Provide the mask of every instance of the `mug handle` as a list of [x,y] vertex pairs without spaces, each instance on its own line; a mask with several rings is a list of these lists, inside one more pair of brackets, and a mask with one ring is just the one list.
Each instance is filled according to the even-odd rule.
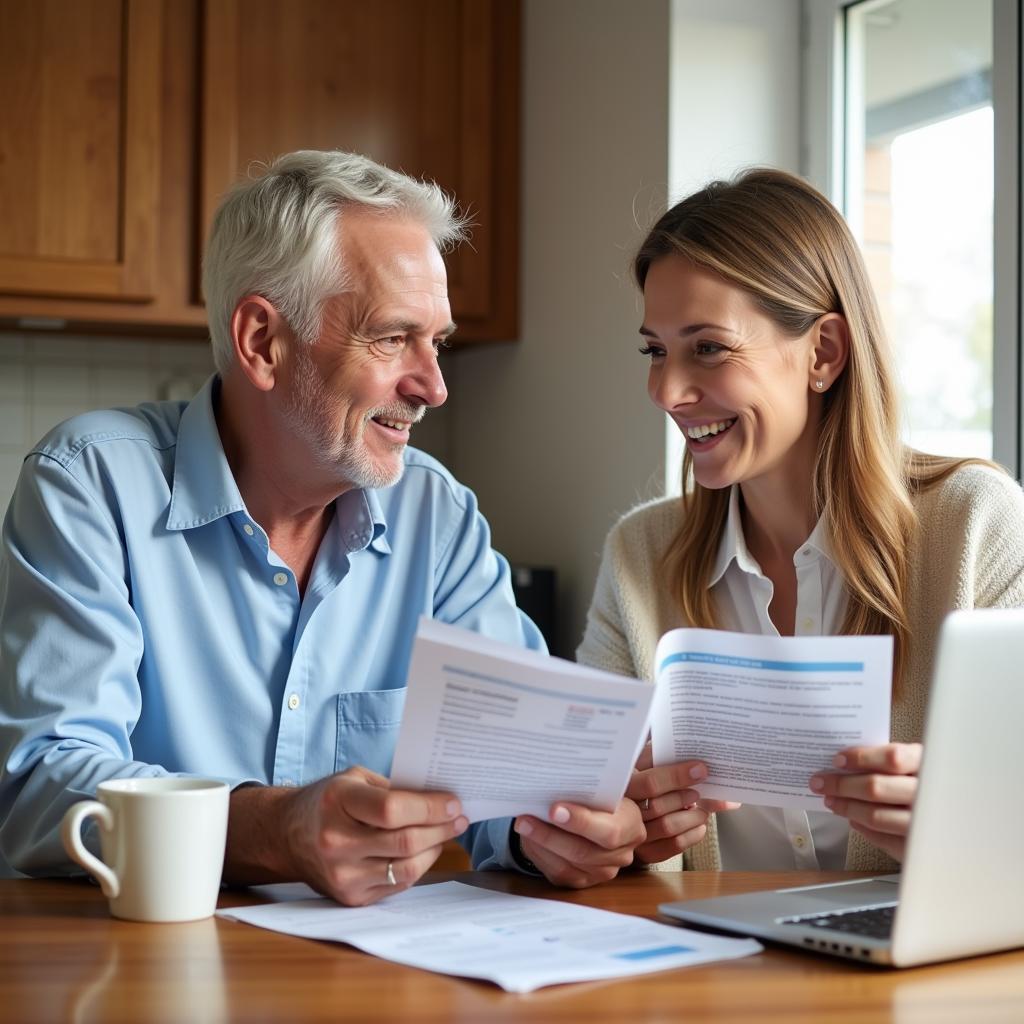
[[78,802],[70,807],[65,814],[61,826],[61,838],[66,851],[72,859],[96,877],[100,884],[103,894],[109,899],[116,899],[120,892],[120,882],[116,874],[103,862],[86,849],[81,838],[81,827],[87,817],[94,815],[98,818],[101,826],[108,831],[114,827],[113,813],[109,807],[97,801],[92,800]]

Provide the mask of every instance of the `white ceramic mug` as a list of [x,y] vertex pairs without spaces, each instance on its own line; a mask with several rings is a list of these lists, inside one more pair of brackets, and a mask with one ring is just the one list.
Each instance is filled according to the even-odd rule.
[[[216,908],[225,851],[230,787],[223,781],[183,777],[113,779],[97,786],[97,800],[81,801],[67,810],[62,823],[62,840],[69,856],[96,877],[115,917],[137,921],[170,922],[197,920],[211,916]],[[81,835],[82,822],[94,815],[100,823],[102,862],[84,847]]]

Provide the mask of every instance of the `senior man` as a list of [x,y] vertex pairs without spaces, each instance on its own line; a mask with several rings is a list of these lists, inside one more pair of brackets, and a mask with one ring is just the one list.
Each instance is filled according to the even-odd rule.
[[216,373],[190,403],[164,402],[79,416],[56,428],[28,455],[4,525],[0,573],[0,849],[8,873],[57,874],[73,870],[60,845],[58,827],[66,808],[108,778],[176,773],[222,777],[233,783],[223,879],[234,884],[299,879],[347,904],[365,904],[413,883],[432,865],[445,841],[462,834],[476,867],[537,869],[558,885],[584,886],[613,877],[644,832],[638,809],[626,799],[613,814],[564,803],[552,806],[550,820],[494,820],[469,827],[455,796],[390,789],[387,777],[404,700],[404,675],[420,614],[539,650],[542,637],[514,605],[505,561],[494,552],[473,495],[430,457],[407,447],[412,427],[447,396],[436,355],[453,331],[441,250],[460,240],[463,227],[451,201],[439,190],[352,154],[308,151],[289,154],[229,193],[215,216],[203,270]]

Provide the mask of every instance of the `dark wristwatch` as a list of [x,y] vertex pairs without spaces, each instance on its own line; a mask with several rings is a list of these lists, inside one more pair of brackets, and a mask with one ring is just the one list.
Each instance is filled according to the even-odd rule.
[[522,848],[521,838],[510,823],[509,840],[510,854],[515,865],[522,873],[536,877],[544,877],[543,873],[525,853]]

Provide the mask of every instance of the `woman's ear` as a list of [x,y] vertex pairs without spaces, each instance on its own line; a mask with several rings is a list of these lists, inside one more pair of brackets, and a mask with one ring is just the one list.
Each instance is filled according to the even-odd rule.
[[231,318],[231,334],[236,361],[246,378],[259,390],[268,391],[274,387],[277,374],[281,366],[289,331],[286,323],[273,305],[261,295],[248,295],[238,301]]
[[828,313],[819,318],[812,329],[813,354],[810,378],[810,389],[816,393],[823,393],[828,390],[840,375],[846,364],[849,353],[849,327],[844,317],[838,313]]

